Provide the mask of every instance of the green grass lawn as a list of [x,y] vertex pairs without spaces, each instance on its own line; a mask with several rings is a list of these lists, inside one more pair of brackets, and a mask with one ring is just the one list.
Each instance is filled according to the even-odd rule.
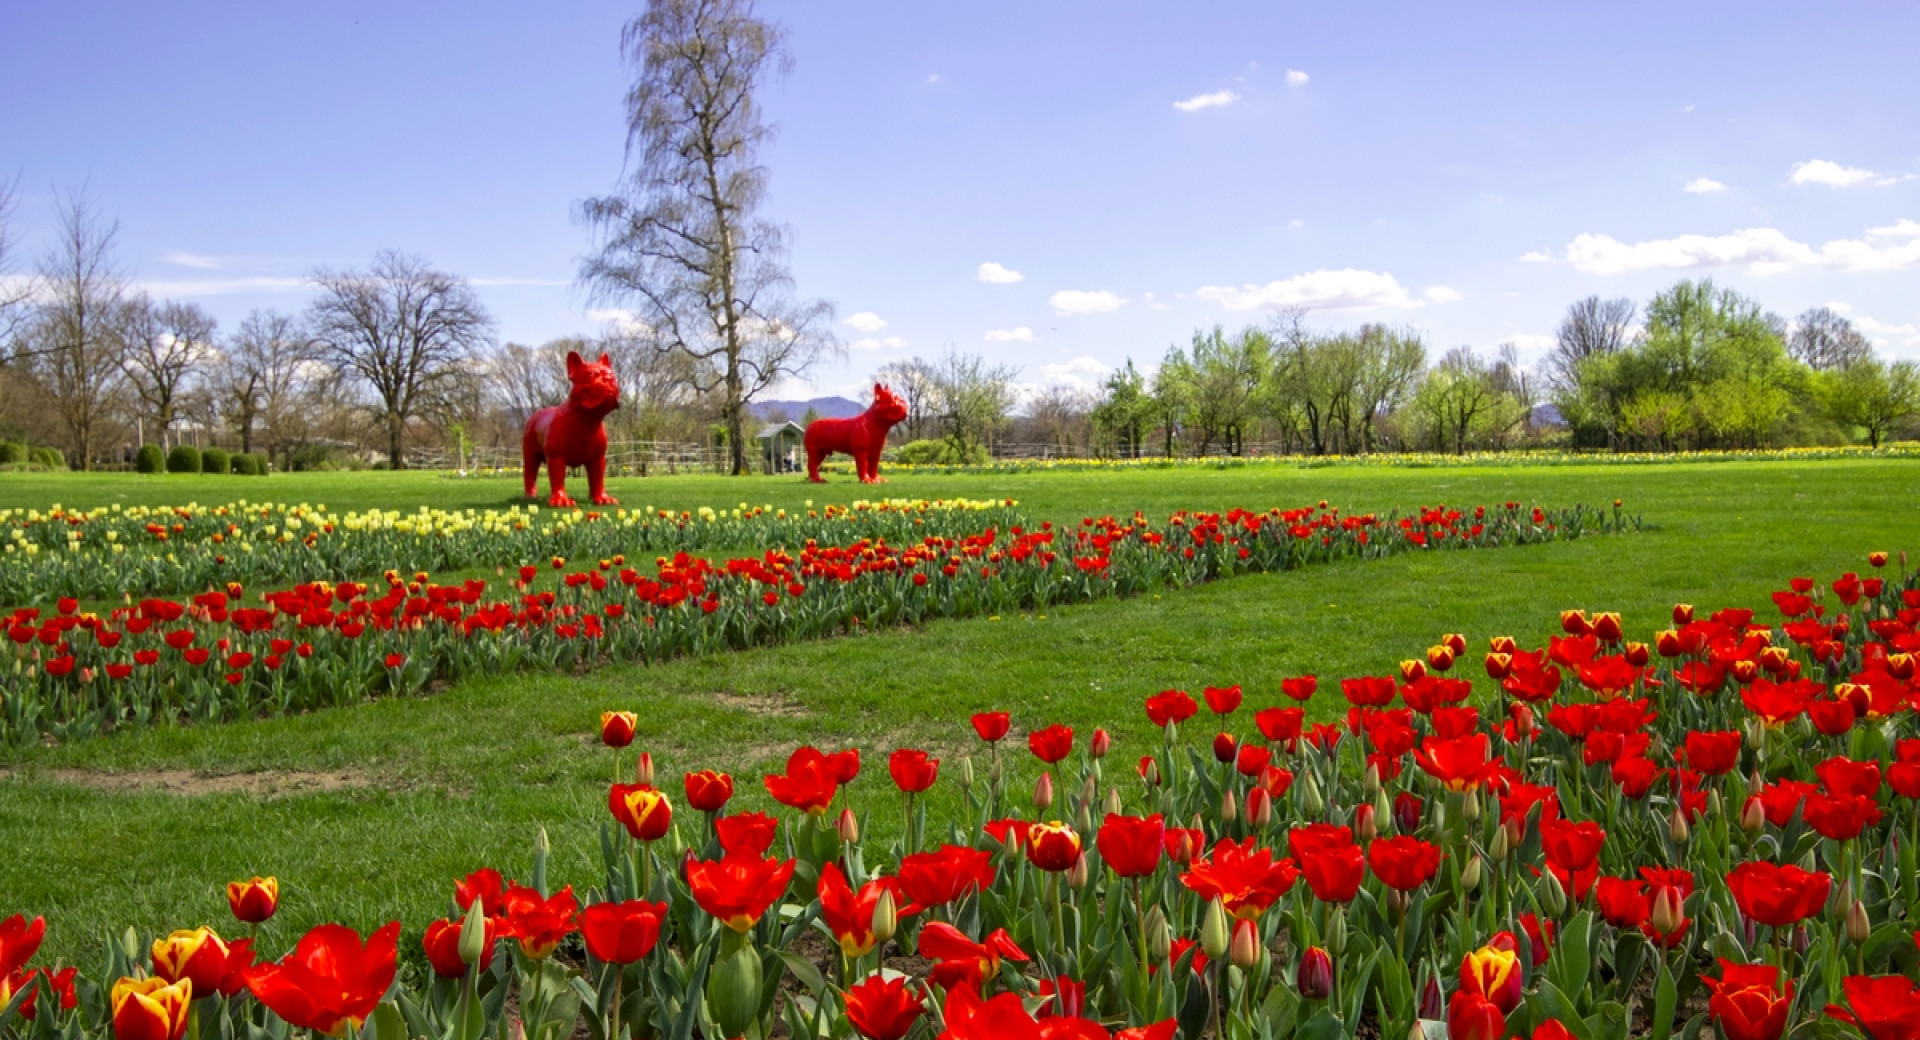
[[[903,477],[878,490],[891,497],[1016,497],[1034,516],[1068,523],[1089,514],[1300,505],[1323,499],[1355,510],[1507,501],[1604,504],[1618,497],[1650,524],[1644,533],[1527,548],[1413,555],[1236,579],[1178,593],[993,620],[979,619],[646,667],[609,667],[584,676],[510,675],[463,682],[435,696],[215,728],[150,730],[68,746],[5,752],[0,790],[0,841],[14,853],[0,863],[1,910],[46,914],[49,957],[96,956],[101,936],[131,924],[145,933],[226,921],[222,883],[255,872],[280,876],[285,900],[265,945],[277,950],[310,924],[331,918],[363,928],[399,916],[412,936],[445,910],[451,879],[483,864],[524,871],[536,827],[550,830],[558,879],[591,885],[612,759],[593,739],[600,710],[630,707],[675,799],[682,770],[712,766],[737,773],[741,807],[767,804],[757,778],[800,742],[862,748],[867,764],[852,793],[876,830],[890,830],[899,804],[885,773],[884,753],[900,745],[938,748],[950,771],[976,745],[964,717],[991,707],[1014,711],[1016,734],[1053,721],[1112,730],[1118,769],[1155,740],[1139,702],[1164,687],[1243,683],[1251,709],[1275,702],[1281,676],[1379,674],[1453,630],[1470,638],[1469,676],[1488,635],[1542,642],[1564,607],[1623,610],[1633,638],[1648,638],[1674,602],[1762,607],[1787,576],[1863,569],[1867,550],[1920,550],[1920,463],[1884,460],[1471,469],[1288,468]],[[360,473],[236,478],[0,474],[0,507],[267,500],[323,503],[334,508],[494,507],[515,501],[516,481]],[[874,492],[844,479],[823,487],[788,478],[673,477],[609,482],[627,504],[666,508],[851,501]],[[352,786],[314,793],[183,795],[139,786],[186,774],[208,777],[265,772],[336,773]],[[1012,790],[1024,790],[1036,772],[1020,744]],[[1322,716],[1336,714],[1337,691],[1315,700]]]

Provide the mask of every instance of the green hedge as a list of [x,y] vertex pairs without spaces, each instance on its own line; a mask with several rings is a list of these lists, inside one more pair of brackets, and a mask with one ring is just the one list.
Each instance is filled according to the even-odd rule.
[[202,457],[197,448],[185,444],[175,446],[167,457],[166,468],[169,473],[202,473]]
[[924,439],[908,442],[900,447],[896,461],[902,464],[917,465],[956,465],[985,463],[989,458],[985,446],[976,445],[963,454],[951,441],[943,439]]
[[162,472],[165,468],[166,464],[165,456],[160,447],[154,444],[143,444],[136,454],[135,463],[135,468],[138,473],[149,474]]
[[202,454],[202,472],[210,474],[228,474],[230,470],[230,456],[226,451],[216,448],[208,448]]

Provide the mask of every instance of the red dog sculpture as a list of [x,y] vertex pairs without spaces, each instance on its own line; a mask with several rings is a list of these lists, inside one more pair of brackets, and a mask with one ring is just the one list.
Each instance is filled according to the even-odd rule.
[[537,497],[537,480],[543,460],[547,464],[551,493],[547,503],[554,507],[571,507],[577,503],[565,491],[566,470],[571,464],[585,467],[592,505],[616,505],[618,500],[605,493],[604,484],[607,437],[602,423],[605,415],[619,408],[619,385],[606,353],[595,363],[584,362],[577,352],[569,352],[566,359],[567,375],[572,384],[567,403],[538,411],[528,420],[523,437],[524,478],[527,497]]
[[907,413],[906,405],[884,385],[876,384],[873,404],[861,415],[849,418],[829,418],[816,420],[806,428],[804,442],[808,457],[809,479],[814,482],[825,482],[819,473],[819,465],[827,455],[837,451],[853,456],[860,482],[870,484],[882,482],[878,472],[880,454],[891,427],[904,419]]

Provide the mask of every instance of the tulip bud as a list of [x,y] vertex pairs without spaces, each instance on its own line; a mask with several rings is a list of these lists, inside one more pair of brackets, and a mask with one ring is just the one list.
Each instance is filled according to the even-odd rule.
[[959,783],[964,792],[970,792],[975,780],[973,764],[970,756],[963,756],[959,763]]
[[1539,881],[1540,902],[1550,915],[1557,917],[1565,911],[1567,898],[1565,890],[1552,870],[1541,873]]
[[1485,669],[1489,678],[1496,680],[1505,680],[1511,673],[1512,655],[1508,653],[1490,652],[1484,657]]
[[1157,760],[1151,757],[1142,758],[1140,770],[1143,781],[1150,786],[1159,786],[1161,782],[1161,775]]
[[1689,604],[1676,604],[1671,612],[1674,625],[1684,626],[1692,623],[1694,615],[1694,607]]
[[482,899],[475,898],[472,902],[463,920],[458,943],[458,952],[462,962],[470,966],[479,963],[486,953],[486,921]]
[[1669,837],[1676,844],[1684,844],[1690,836],[1690,830],[1684,811],[1677,805],[1669,817]]
[[1327,951],[1318,947],[1310,947],[1303,952],[1296,978],[1297,987],[1302,997],[1311,1000],[1327,1000],[1331,994],[1333,986],[1333,962]]
[[1084,889],[1090,880],[1091,875],[1089,859],[1083,851],[1078,857],[1073,865],[1067,872],[1067,884],[1076,890]]
[[1104,758],[1111,749],[1112,739],[1105,729],[1096,729],[1090,744],[1090,754],[1095,759]]
[[639,754],[636,770],[636,783],[643,785],[650,786],[654,785],[654,764],[650,752],[643,751]]
[[1043,772],[1038,779],[1035,786],[1033,797],[1034,804],[1037,809],[1044,810],[1050,808],[1054,800],[1054,786],[1052,777],[1050,772]]
[[1232,929],[1229,950],[1229,961],[1244,971],[1248,971],[1258,964],[1260,952],[1260,944],[1255,922],[1250,919],[1241,919],[1236,921]]
[[1171,930],[1163,910],[1156,905],[1148,911],[1145,921],[1149,958],[1156,963],[1165,963],[1171,955]]
[[[1418,1015],[1420,1019],[1435,1020],[1443,1018],[1445,1013],[1444,997],[1437,975],[1428,974],[1426,982],[1422,988]],[[1424,1034],[1420,1021],[1415,1021],[1413,1028],[1418,1035],[1409,1037],[1409,1040],[1422,1040]]]
[[1514,724],[1516,733],[1523,737],[1531,735],[1535,729],[1535,719],[1533,711],[1526,703],[1516,702],[1509,706],[1508,713]]
[[1318,785],[1311,772],[1305,772],[1294,788],[1297,804],[1302,813],[1309,817],[1319,816],[1324,811],[1324,801]]
[[1858,900],[1854,900],[1846,916],[1845,930],[1848,940],[1856,945],[1865,944],[1871,933],[1871,924],[1864,904]]
[[1113,815],[1120,814],[1124,806],[1121,797],[1117,788],[1109,788],[1103,802],[1102,808],[1104,814]]
[[1075,830],[1081,834],[1093,834],[1094,830],[1089,802],[1081,801],[1076,810],[1074,818]]
[[1654,930],[1662,935],[1672,935],[1686,924],[1682,899],[1679,890],[1672,886],[1663,886],[1656,891],[1649,919],[1649,923]]
[[1326,934],[1327,946],[1336,957],[1343,955],[1347,944],[1348,932],[1345,907],[1334,906],[1328,916]]
[[1220,810],[1220,820],[1225,821],[1233,821],[1237,814],[1237,800],[1232,789],[1228,788],[1223,794]]
[[1376,822],[1375,806],[1371,803],[1363,803],[1355,807],[1353,827],[1355,836],[1362,842],[1371,842],[1378,834]]
[[1468,892],[1474,892],[1479,885],[1483,869],[1481,857],[1476,854],[1469,861],[1461,876],[1463,888]]
[[892,938],[897,929],[897,910],[896,901],[891,889],[883,888],[876,900],[871,927],[876,943],[884,943]]
[[1408,894],[1403,891],[1395,888],[1388,888],[1386,892],[1386,901],[1391,920],[1397,922],[1404,917],[1409,904]]
[[747,945],[714,966],[709,975],[706,988],[708,1008],[723,1036],[742,1036],[758,1017],[763,970],[760,959],[753,946]]
[[1417,831],[1421,823],[1422,803],[1418,797],[1406,792],[1402,792],[1394,799],[1392,815],[1396,832],[1401,835],[1411,835]]
[[1369,762],[1363,774],[1362,791],[1370,797],[1381,788],[1380,773],[1377,763]]
[[1766,825],[1764,810],[1757,796],[1748,798],[1741,812],[1739,821],[1742,829],[1749,834],[1760,834]]
[[1456,655],[1453,649],[1446,645],[1442,644],[1432,646],[1427,649],[1425,663],[1430,670],[1437,673],[1444,673],[1450,670],[1455,660]]
[[1247,823],[1255,829],[1264,829],[1272,822],[1272,798],[1265,788],[1255,786],[1249,793],[1246,800],[1245,811]]
[[1212,748],[1216,761],[1223,763],[1233,762],[1237,755],[1237,742],[1231,734],[1220,733],[1213,739]]
[[1802,923],[1796,925],[1792,934],[1790,945],[1797,956],[1804,956],[1810,946],[1810,934],[1806,925],[1803,921]]
[[1462,815],[1464,819],[1471,822],[1479,820],[1481,813],[1481,808],[1477,790],[1470,789],[1462,792]]
[[1227,955],[1230,939],[1228,920],[1222,901],[1217,898],[1210,901],[1204,914],[1200,934],[1200,939],[1202,950],[1210,960],[1217,960]]
[[1495,829],[1495,833],[1488,849],[1488,855],[1497,864],[1504,862],[1510,850],[1507,827],[1502,826]]
[[1427,670],[1424,662],[1412,659],[1404,659],[1399,664],[1399,673],[1403,682],[1412,683],[1417,681],[1425,676]]
[[848,808],[843,810],[836,823],[836,830],[842,842],[846,844],[856,844],[859,840],[859,823],[852,810]]

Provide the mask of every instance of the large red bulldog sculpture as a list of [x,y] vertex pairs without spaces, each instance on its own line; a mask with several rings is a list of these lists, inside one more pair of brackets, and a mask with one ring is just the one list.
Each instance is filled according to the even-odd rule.
[[566,356],[567,375],[572,385],[567,403],[535,412],[526,425],[523,441],[525,491],[528,497],[537,497],[537,480],[543,460],[548,468],[550,489],[549,506],[570,507],[577,503],[565,491],[566,469],[575,465],[585,467],[592,505],[615,505],[619,502],[604,491],[606,436],[602,421],[607,414],[619,408],[619,386],[607,354],[602,354],[597,362],[587,363],[574,351]]
[[807,452],[809,479],[814,482],[825,482],[819,473],[819,465],[827,455],[837,451],[853,456],[860,482],[870,484],[882,482],[878,472],[880,455],[891,427],[904,419],[907,413],[906,405],[883,384],[875,384],[873,405],[857,417],[819,419],[810,424],[805,431],[804,443]]

